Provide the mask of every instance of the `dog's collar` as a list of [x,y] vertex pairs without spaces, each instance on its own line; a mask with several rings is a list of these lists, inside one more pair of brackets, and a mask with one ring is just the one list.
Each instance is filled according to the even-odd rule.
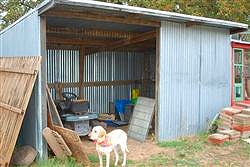
[[112,145],[110,138],[107,134],[105,137],[105,140],[101,142],[94,141],[94,143],[101,146],[102,147],[108,147]]

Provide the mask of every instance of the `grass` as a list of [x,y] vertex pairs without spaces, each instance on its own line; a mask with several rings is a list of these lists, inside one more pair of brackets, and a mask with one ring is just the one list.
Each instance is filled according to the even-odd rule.
[[[127,167],[164,167],[166,166],[187,167],[211,166],[215,167],[220,166],[230,167],[237,166],[244,166],[245,163],[250,165],[250,145],[242,141],[234,142],[226,142],[222,145],[214,145],[207,143],[207,138],[208,134],[202,133],[197,136],[184,138],[173,141],[163,142],[158,143],[159,146],[169,150],[171,154],[168,154],[168,152],[163,152],[159,154],[153,155],[149,158],[138,161],[127,160]],[[77,163],[74,159],[70,158],[64,160],[60,160],[55,158],[52,158],[47,161],[44,161],[31,166],[34,167],[80,167],[81,165]],[[88,156],[92,166],[99,166],[99,160],[97,154],[90,154]],[[114,167],[113,160],[111,160],[111,167]],[[104,157],[104,165],[105,163],[105,155]]]
[[42,161],[37,164],[36,166],[41,167],[83,167],[74,160],[76,159],[70,158],[69,158],[62,160],[55,158],[50,158],[50,159],[46,161]]
[[177,140],[172,141],[162,142],[161,142],[157,144],[161,147],[166,147],[175,148],[177,152],[195,152],[202,151],[203,149],[204,144],[208,143],[207,142],[207,138],[208,134],[206,133],[202,133],[197,136],[199,137],[189,138],[181,138]]
[[193,155],[196,153],[202,152],[204,149],[205,144],[207,144],[207,138],[208,134],[206,133],[201,133],[196,137],[192,137],[182,138],[173,141],[161,142],[157,144],[161,147],[172,148],[174,148],[176,152],[175,157],[173,157],[169,163],[169,165],[174,166],[185,166],[189,167],[195,166],[199,166],[199,159],[194,157]]

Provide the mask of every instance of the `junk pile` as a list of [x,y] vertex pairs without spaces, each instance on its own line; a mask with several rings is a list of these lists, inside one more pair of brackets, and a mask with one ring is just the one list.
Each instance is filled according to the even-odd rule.
[[88,158],[85,152],[86,148],[83,146],[80,138],[78,134],[74,131],[70,129],[64,128],[62,122],[61,122],[59,114],[55,105],[51,99],[52,99],[50,92],[48,86],[46,90],[47,95],[48,113],[47,112],[48,119],[47,117],[48,126],[43,131],[43,135],[49,146],[56,156],[56,157],[61,159],[65,158],[69,156],[73,156],[76,160],[86,166],[90,166],[90,163]]
[[249,108],[237,107],[229,107],[225,108],[219,113],[218,124],[217,132],[208,136],[208,141],[213,144],[222,144],[226,141],[237,141],[240,139],[245,139],[250,137],[250,110]]

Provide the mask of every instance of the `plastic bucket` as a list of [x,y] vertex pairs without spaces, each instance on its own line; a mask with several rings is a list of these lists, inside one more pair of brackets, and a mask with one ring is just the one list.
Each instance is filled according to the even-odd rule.
[[125,120],[124,116],[125,112],[125,106],[126,104],[130,104],[131,103],[130,100],[116,100],[115,105],[115,111],[118,112],[119,115],[121,120],[124,121]]

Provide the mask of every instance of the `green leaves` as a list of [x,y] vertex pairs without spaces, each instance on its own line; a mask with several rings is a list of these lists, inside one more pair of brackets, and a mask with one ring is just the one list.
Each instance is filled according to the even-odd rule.
[[4,28],[9,25],[15,21],[31,9],[35,7],[35,6],[43,1],[44,0],[4,0],[0,1],[0,29],[3,28]]

